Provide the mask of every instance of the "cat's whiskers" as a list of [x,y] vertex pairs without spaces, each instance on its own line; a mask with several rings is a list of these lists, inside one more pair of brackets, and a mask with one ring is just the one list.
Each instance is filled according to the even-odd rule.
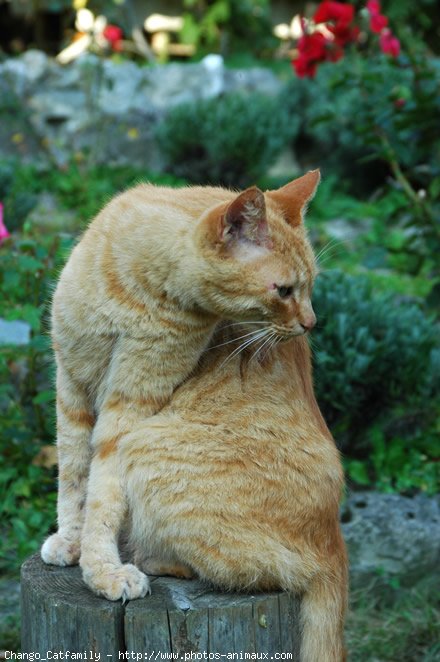
[[267,344],[271,342],[275,337],[276,339],[276,332],[272,331],[271,332],[268,338],[264,340],[264,341],[257,349],[254,353],[251,358],[251,361],[256,360],[259,354]]
[[277,345],[281,340],[279,337],[275,337],[269,345],[269,346],[265,352],[264,357],[262,358],[266,358],[271,351],[275,349]]
[[331,253],[336,249],[338,249],[342,246],[347,246],[350,240],[347,239],[332,239],[324,245],[315,257],[316,261],[320,267],[323,265],[325,260],[322,258],[329,259],[330,257],[334,257],[335,253]]
[[328,241],[315,255],[316,262],[317,261],[319,261],[322,256],[331,249],[340,244],[346,243],[345,242],[345,240],[333,238]]
[[255,342],[261,340],[269,333],[272,331],[268,328],[267,328],[253,332],[253,337],[249,338],[242,343],[229,354],[219,367],[221,368],[233,359],[233,358],[247,347]]
[[266,321],[261,320],[263,321],[247,321],[235,322],[227,325],[222,328],[225,329],[229,328],[233,326],[252,325],[259,325],[266,324]]
[[207,351],[209,351],[222,346],[233,343],[237,341],[252,335],[259,332],[254,330],[250,332],[238,337],[235,337],[229,340],[224,342],[208,348]]

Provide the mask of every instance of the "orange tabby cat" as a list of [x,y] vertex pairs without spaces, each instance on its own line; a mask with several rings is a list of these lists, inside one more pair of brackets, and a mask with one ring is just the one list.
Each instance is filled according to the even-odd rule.
[[[254,187],[238,195],[225,189],[208,187],[173,190],[142,185],[115,198],[95,219],[70,258],[60,278],[53,305],[53,338],[57,361],[57,418],[60,476],[59,501],[59,531],[45,542],[41,553],[45,562],[63,565],[77,562],[80,554],[84,578],[93,590],[111,599],[140,597],[149,590],[148,578],[132,564],[121,565],[116,542],[126,507],[118,449],[124,436],[163,408],[176,388],[193,372],[220,319],[247,321],[247,341],[266,346],[277,340],[304,334],[315,322],[309,298],[315,269],[313,255],[300,220],[305,206],[315,191],[320,176],[315,170],[277,191],[263,193]],[[87,479],[87,502],[84,515]]]
[[158,415],[146,422],[140,422],[121,441],[118,454],[131,512],[130,542],[135,564],[147,573],[189,576],[193,573],[225,589],[282,589],[302,594],[301,613],[302,636],[300,662],[340,662],[344,659],[343,628],[347,594],[347,560],[338,520],[338,509],[343,479],[338,453],[314,399],[308,343],[304,337],[295,338],[253,358],[254,347],[246,347],[239,353],[243,340],[233,340],[245,332],[245,327],[221,326],[212,342],[215,348],[205,354],[193,376],[177,389],[171,400]]

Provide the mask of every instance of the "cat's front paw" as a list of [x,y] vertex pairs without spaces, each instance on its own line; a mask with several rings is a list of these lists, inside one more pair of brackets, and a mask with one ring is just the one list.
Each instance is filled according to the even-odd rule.
[[80,541],[71,540],[58,533],[55,533],[48,538],[44,543],[41,550],[41,556],[43,561],[47,564],[62,566],[68,566],[77,564],[79,562],[80,554]]
[[83,577],[86,584],[96,593],[112,601],[118,600],[122,598],[123,602],[144,597],[151,592],[150,585],[148,577],[131,564],[127,564],[119,566],[108,564],[103,564],[98,571],[92,571],[87,569],[83,569]]

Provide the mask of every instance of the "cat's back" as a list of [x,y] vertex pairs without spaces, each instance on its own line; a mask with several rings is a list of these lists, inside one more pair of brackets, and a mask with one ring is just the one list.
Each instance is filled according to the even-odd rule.
[[52,336],[56,344],[62,348],[68,362],[73,357],[74,365],[89,363],[93,374],[95,362],[107,365],[114,343],[121,334],[142,334],[157,323],[158,312],[172,317],[185,315],[183,311],[175,311],[165,298],[163,284],[185,252],[185,242],[190,230],[205,211],[235,195],[231,192],[217,187],[190,187],[175,189],[147,184],[140,184],[113,198],[95,217],[73,250],[60,276],[53,299],[52,314]]
[[81,292],[94,298],[94,293],[98,293],[103,271],[109,268],[110,263],[136,261],[144,259],[164,261],[165,255],[170,255],[183,235],[187,234],[206,211],[234,197],[234,192],[218,187],[197,187],[173,188],[142,183],[119,194],[109,201],[91,222],[73,251],[60,277],[57,290],[63,289],[63,296],[71,297],[72,292]]
[[173,188],[146,183],[142,183],[115,196],[92,221],[84,237],[85,240],[94,240],[96,232],[104,232],[109,236],[121,236],[121,232],[129,230],[132,224],[161,233],[168,230],[175,230],[194,223],[202,216],[204,212],[218,204],[234,198],[234,192],[220,187],[193,187]]

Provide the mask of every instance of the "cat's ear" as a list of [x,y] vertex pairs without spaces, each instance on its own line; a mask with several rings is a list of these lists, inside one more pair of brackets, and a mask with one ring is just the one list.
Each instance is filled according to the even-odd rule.
[[263,192],[255,186],[247,189],[237,196],[227,207],[224,213],[220,215],[219,235],[220,241],[226,244],[236,241],[244,241],[253,243],[259,245],[266,245],[268,238],[268,231],[265,200]]
[[321,178],[319,169],[310,171],[303,176],[294,180],[276,191],[268,191],[266,194],[282,208],[285,218],[290,225],[295,226],[300,224],[306,209],[308,203],[313,198]]

